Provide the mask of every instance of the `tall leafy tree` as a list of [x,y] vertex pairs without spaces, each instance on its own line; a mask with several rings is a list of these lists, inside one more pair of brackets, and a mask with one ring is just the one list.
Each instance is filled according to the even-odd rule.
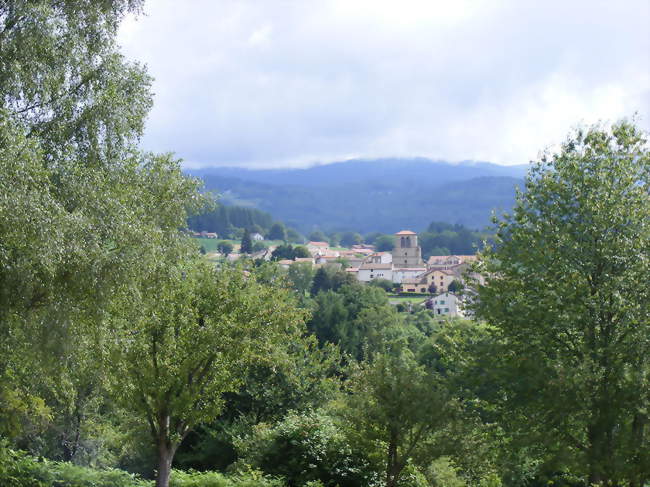
[[[171,264],[178,257],[171,253],[155,267],[135,296],[131,289],[126,289],[111,320],[112,335],[107,342],[107,365],[115,370],[111,389],[115,398],[127,409],[146,421],[157,450],[158,466],[155,485],[165,487],[169,484],[172,461],[178,447],[192,429],[217,417],[224,405],[224,393],[237,391],[250,364],[262,362],[270,356],[275,344],[297,330],[303,325],[304,312],[296,308],[289,290],[258,282],[254,273],[246,275],[239,269],[223,269],[216,271],[207,263],[186,258],[176,265]],[[124,306],[131,311],[125,315]]]
[[241,240],[240,251],[243,254],[249,254],[253,252],[253,245],[250,233],[248,229],[245,229]]
[[347,407],[341,411],[351,427],[352,435],[366,452],[383,448],[384,486],[389,487],[398,487],[408,464],[414,459],[424,457],[430,462],[445,451],[436,440],[434,433],[443,431],[453,417],[454,404],[438,380],[416,361],[410,351],[395,344],[393,350],[374,354],[370,360],[361,364],[352,377],[350,383],[350,394],[347,398]]
[[530,446],[545,445],[548,464],[571,470],[591,485],[642,486],[650,476],[649,406],[650,396],[650,213],[650,156],[646,134],[625,120],[607,129],[597,126],[573,132],[557,154],[545,156],[533,166],[526,182],[526,191],[518,194],[514,213],[499,222],[495,245],[483,253],[480,269],[487,281],[478,287],[477,316],[496,327],[495,337],[500,349],[493,353],[504,394],[498,397],[507,423]]
[[287,239],[287,235],[285,226],[279,222],[275,222],[271,227],[267,236],[267,240],[280,240],[284,241]]
[[127,62],[117,49],[116,36],[120,22],[127,13],[139,10],[139,0],[120,0],[112,2],[35,0],[2,2],[0,8],[0,158],[0,399],[2,411],[24,410],[30,416],[40,408],[38,398],[58,386],[58,401],[68,395],[71,403],[81,397],[79,387],[88,381],[79,375],[92,356],[86,346],[93,343],[102,312],[114,297],[116,288],[128,282],[137,282],[156,256],[163,242],[186,245],[178,232],[189,212],[201,206],[196,183],[183,177],[178,162],[171,157],[142,154],[136,149],[151,102],[150,79],[140,65]]

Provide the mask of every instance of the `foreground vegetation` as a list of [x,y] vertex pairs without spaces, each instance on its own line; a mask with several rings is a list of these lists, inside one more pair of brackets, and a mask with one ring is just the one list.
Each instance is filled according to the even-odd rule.
[[535,165],[511,215],[498,221],[494,242],[483,251],[475,269],[486,279],[471,285],[476,320],[437,321],[429,311],[399,312],[381,287],[361,285],[343,271],[294,264],[286,272],[272,264],[247,261],[217,268],[202,256],[184,228],[188,218],[212,206],[171,156],[142,153],[136,144],[151,102],[148,77],[140,65],[127,63],[116,50],[115,35],[120,19],[139,2],[39,2],[6,2],[0,9],[3,25],[0,57],[4,63],[0,117],[0,476],[1,485],[175,485],[372,487],[477,486],[590,486],[643,487],[650,477],[650,323],[650,195],[650,158],[646,135],[629,122],[575,131],[557,154],[549,154]]

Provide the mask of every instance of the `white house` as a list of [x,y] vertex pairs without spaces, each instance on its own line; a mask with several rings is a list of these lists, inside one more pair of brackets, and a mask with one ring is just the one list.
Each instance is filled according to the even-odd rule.
[[255,233],[251,234],[251,239],[255,241],[263,241],[264,239],[264,237],[259,233]]
[[464,317],[465,315],[462,309],[462,302],[457,296],[452,293],[442,293],[430,298],[431,308],[435,316],[448,317]]
[[357,275],[357,280],[364,282],[369,282],[376,279],[385,279],[393,282],[393,268],[392,264],[372,263],[363,263],[359,268]]

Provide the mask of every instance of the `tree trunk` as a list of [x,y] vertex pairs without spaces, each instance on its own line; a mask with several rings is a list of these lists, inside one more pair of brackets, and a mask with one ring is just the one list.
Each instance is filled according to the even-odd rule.
[[604,470],[606,464],[602,462],[605,460],[606,444],[606,434],[600,420],[596,420],[593,424],[589,425],[588,431],[589,445],[588,453],[589,483],[590,486],[602,486],[607,484],[607,480]]
[[169,483],[173,458],[175,450],[168,442],[166,438],[159,438],[158,443],[158,468],[156,476],[156,487],[168,487]]
[[386,487],[396,487],[397,485],[400,470],[397,457],[397,444],[396,440],[392,434],[389,442],[387,455],[386,472]]

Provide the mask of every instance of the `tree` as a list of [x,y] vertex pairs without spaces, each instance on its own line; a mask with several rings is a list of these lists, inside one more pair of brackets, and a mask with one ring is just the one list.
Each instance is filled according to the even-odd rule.
[[643,486],[650,476],[649,407],[650,395],[650,288],[646,283],[650,272],[650,158],[646,135],[625,120],[608,129],[596,126],[575,131],[556,154],[543,156],[530,170],[525,191],[518,193],[513,215],[500,220],[494,246],[483,251],[478,268],[486,279],[485,285],[478,285],[477,316],[496,327],[494,357],[504,393],[497,398],[509,423],[533,444],[546,446],[546,459],[569,469],[590,485]]
[[322,411],[307,411],[303,413],[293,411],[274,425],[261,425],[248,437],[238,441],[238,452],[244,464],[258,468],[271,475],[281,477],[290,485],[309,485],[359,487],[374,485],[377,477],[364,451],[352,448],[338,424]]
[[335,247],[339,246],[340,242],[340,234],[337,232],[331,232],[328,237],[325,241],[329,242],[330,246]]
[[233,246],[230,242],[223,240],[217,244],[217,250],[222,254],[225,256],[229,255],[233,251],[234,247]]
[[360,244],[362,242],[362,238],[359,233],[351,232],[345,232],[341,237],[340,242],[343,247],[351,247],[354,245]]
[[117,288],[137,283],[152,260],[156,259],[162,242],[171,239],[191,250],[192,245],[179,234],[189,214],[203,205],[195,181],[183,177],[179,162],[168,155],[141,154],[137,146],[152,99],[150,91],[151,80],[141,66],[126,62],[117,49],[116,36],[120,22],[127,13],[139,10],[140,1],[86,2],[37,0],[29,2],[7,1],[0,6],[0,54],[3,74],[0,79],[0,232],[0,410],[28,425],[37,423],[45,407],[43,398],[57,396],[48,407],[74,410],[76,399],[84,395],[78,388],[90,382],[81,376],[92,356],[88,348],[101,332],[100,316],[112,300]]
[[267,235],[267,240],[275,240],[286,241],[287,237],[285,226],[279,222],[275,222],[271,227]]
[[[175,258],[161,260],[135,298],[127,289],[111,320],[113,335],[108,344],[107,366],[115,370],[111,387],[112,393],[124,408],[133,412],[146,421],[157,451],[158,464],[156,486],[168,487],[172,462],[178,446],[195,426],[214,419],[224,407],[224,393],[238,390],[249,366],[267,358],[278,340],[284,340],[303,324],[304,313],[296,308],[288,290],[257,281],[255,274],[244,275],[240,270],[225,268],[215,272],[209,264],[185,259],[174,266]],[[124,303],[130,311],[124,314]]]
[[328,290],[332,288],[331,278],[325,267],[320,267],[315,273],[311,289],[311,295],[316,296],[319,292]]
[[297,246],[293,247],[293,254],[294,258],[310,258],[311,254],[308,249],[304,246]]
[[319,230],[314,230],[316,231],[312,231],[307,238],[311,241],[321,241],[328,242],[327,238],[323,232]]
[[387,292],[391,292],[395,286],[395,284],[391,281],[387,279],[372,279],[374,280],[370,281],[369,285],[381,288],[382,289]]
[[314,275],[313,265],[307,262],[295,262],[289,266],[288,272],[287,276],[292,285],[293,289],[302,297],[310,291]]
[[431,460],[442,454],[431,434],[442,429],[451,419],[454,406],[447,393],[432,374],[418,364],[410,351],[395,344],[392,351],[374,354],[368,362],[361,363],[351,379],[349,396],[342,414],[349,424],[351,433],[367,452],[383,446],[385,487],[398,486],[404,470],[411,459],[423,456]]
[[305,240],[303,236],[301,235],[295,230],[291,228],[287,228],[287,240],[292,243],[303,244]]
[[459,293],[464,289],[464,285],[461,280],[455,279],[449,284],[448,289],[448,291],[452,293]]
[[240,253],[245,254],[249,254],[253,252],[253,244],[251,238],[250,233],[248,229],[245,229],[244,232],[243,236],[241,240],[240,251]]
[[392,251],[394,247],[394,237],[387,235],[381,235],[375,239],[375,249],[379,252]]

